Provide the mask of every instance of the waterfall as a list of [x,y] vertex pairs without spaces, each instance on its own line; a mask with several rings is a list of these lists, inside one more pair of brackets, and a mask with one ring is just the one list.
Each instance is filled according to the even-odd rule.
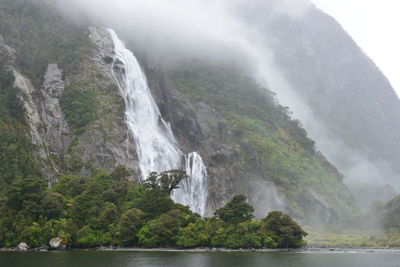
[[[113,72],[121,92],[125,101],[126,108],[125,115],[125,120],[135,143],[139,161],[139,165],[142,180],[145,180],[151,172],[160,172],[173,169],[178,169],[182,164],[183,155],[176,146],[176,141],[173,135],[170,125],[164,121],[149,89],[146,77],[141,68],[134,54],[129,50],[125,46],[113,30],[109,30],[114,43],[115,55],[113,67]],[[116,68],[122,70],[117,73],[114,70]]]
[[186,160],[186,172],[190,179],[185,180],[180,184],[180,188],[176,189],[173,193],[172,197],[174,201],[180,203],[184,205],[189,205],[193,211],[198,213],[203,216],[205,214],[207,197],[208,197],[208,183],[207,179],[208,177],[206,167],[200,155],[195,152],[191,152],[188,156]]
[[[115,54],[112,68],[112,72],[125,102],[125,120],[127,124],[129,132],[128,138],[134,142],[138,156],[139,166],[141,174],[141,179],[145,180],[151,172],[160,172],[175,169],[182,169],[184,166],[184,158],[183,154],[178,147],[170,125],[163,119],[156,103],[153,98],[145,75],[140,66],[138,61],[132,51],[128,50],[113,30],[109,29],[114,45]],[[190,178],[180,182],[180,188],[174,191],[172,196],[173,200],[184,205],[189,205],[194,212],[204,215],[208,193],[207,186],[207,175],[206,168],[200,155],[192,151],[186,159],[186,171]]]

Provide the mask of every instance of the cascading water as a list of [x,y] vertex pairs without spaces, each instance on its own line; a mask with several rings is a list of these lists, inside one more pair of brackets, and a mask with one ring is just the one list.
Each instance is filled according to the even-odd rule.
[[191,152],[186,160],[186,172],[190,177],[190,179],[185,180],[180,184],[180,188],[174,191],[173,196],[173,200],[184,205],[188,205],[194,211],[204,216],[206,209],[206,203],[208,195],[208,189],[207,187],[208,183],[207,179],[208,177],[206,168],[200,155],[195,152]]
[[[109,32],[113,40],[115,53],[112,70],[114,76],[125,102],[126,107],[125,116],[125,120],[136,147],[141,175],[142,180],[145,180],[152,171],[159,172],[175,169],[180,169],[184,166],[183,161],[183,154],[179,149],[171,128],[169,124],[164,121],[149,89],[146,77],[132,51],[128,50],[113,30],[109,29]],[[194,152],[189,154],[186,160],[186,171],[190,178],[181,182],[180,188],[174,191],[172,197],[175,201],[184,205],[189,205],[194,212],[204,215],[208,191],[207,188],[207,175],[206,168],[201,157]]]
[[[159,172],[174,169],[178,169],[182,164],[183,155],[176,146],[176,141],[173,135],[170,125],[165,122],[162,117],[149,89],[146,78],[136,58],[132,52],[126,48],[122,41],[118,37],[114,31],[110,29],[109,31],[112,37],[114,43],[115,55],[113,66],[113,72],[125,101],[126,108],[125,115],[125,120],[133,136],[136,145],[142,179],[145,180],[152,171]],[[114,71],[115,67],[121,68],[117,75]]]

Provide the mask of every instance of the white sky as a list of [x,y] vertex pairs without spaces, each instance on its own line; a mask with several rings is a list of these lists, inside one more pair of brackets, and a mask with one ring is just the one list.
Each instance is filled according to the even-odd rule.
[[353,38],[358,44],[372,59],[388,78],[399,96],[400,96],[400,0],[311,0],[321,9],[335,18]]

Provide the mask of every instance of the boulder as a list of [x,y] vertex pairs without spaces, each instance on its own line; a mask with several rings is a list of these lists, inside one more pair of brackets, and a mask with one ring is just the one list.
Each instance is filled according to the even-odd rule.
[[28,251],[30,249],[28,245],[24,242],[22,242],[17,246],[17,250],[20,251]]
[[35,251],[42,252],[48,252],[49,251],[49,247],[47,246],[41,246],[43,247],[38,247],[34,249]]
[[58,237],[56,238],[54,238],[49,241],[50,249],[57,250],[62,250],[66,249],[66,245],[64,244],[64,240],[62,238]]

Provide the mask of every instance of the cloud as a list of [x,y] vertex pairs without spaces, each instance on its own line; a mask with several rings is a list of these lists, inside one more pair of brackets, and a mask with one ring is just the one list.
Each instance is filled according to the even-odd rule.
[[[200,57],[207,57],[216,60],[233,60],[264,86],[268,87],[277,94],[278,100],[282,105],[290,107],[295,117],[301,120],[311,137],[315,140],[320,150],[348,176],[346,181],[363,179],[373,182],[385,175],[381,167],[348,148],[336,138],[329,135],[322,124],[316,120],[310,107],[306,105],[303,99],[287,81],[282,73],[275,63],[274,51],[268,47],[266,40],[271,37],[259,32],[259,28],[253,24],[245,17],[256,15],[263,19],[270,19],[275,16],[289,16],[300,19],[313,5],[307,0],[155,0],[54,0],[58,7],[66,16],[76,20],[78,19],[113,28],[126,40],[130,41],[137,50],[150,56],[160,64]],[[344,161],[348,161],[349,165],[340,164]]]

